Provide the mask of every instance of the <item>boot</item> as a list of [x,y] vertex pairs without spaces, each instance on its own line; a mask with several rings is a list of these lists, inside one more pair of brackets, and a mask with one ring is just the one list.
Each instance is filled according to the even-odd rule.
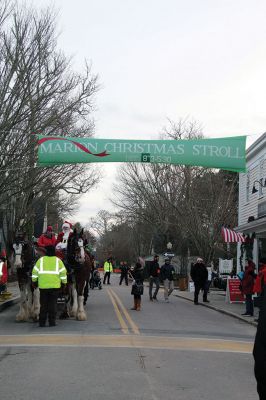
[[137,299],[134,298],[134,306],[130,309],[133,310],[137,310]]
[[137,299],[137,306],[136,310],[139,311],[141,310],[141,299]]

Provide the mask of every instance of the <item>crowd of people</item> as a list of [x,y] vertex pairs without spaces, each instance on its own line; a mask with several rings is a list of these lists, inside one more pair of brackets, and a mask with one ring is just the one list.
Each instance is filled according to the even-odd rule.
[[[48,226],[46,231],[38,240],[37,245],[38,259],[32,270],[32,286],[40,288],[40,310],[39,323],[40,327],[44,327],[48,318],[49,326],[56,326],[56,303],[59,289],[64,288],[67,283],[67,270],[63,261],[68,239],[71,234],[71,225],[66,221],[62,228],[62,232],[56,237],[51,226]],[[257,274],[254,262],[249,258],[244,271],[238,274],[240,281],[240,289],[245,298],[246,309],[242,315],[246,317],[253,316],[254,312],[254,293],[260,310],[258,321],[258,326],[253,353],[255,361],[255,376],[257,380],[257,386],[260,399],[266,399],[266,270],[266,259],[261,260]],[[169,303],[169,297],[174,289],[175,269],[169,257],[165,257],[163,265],[159,266],[159,256],[155,255],[152,261],[145,266],[144,260],[139,257],[134,267],[130,267],[126,261],[120,261],[120,276],[119,285],[129,285],[129,275],[132,279],[131,293],[134,299],[132,310],[140,311],[142,296],[144,292],[144,279],[148,278],[148,293],[150,302],[156,302],[161,282],[163,283],[165,303]],[[202,258],[198,258],[191,266],[190,275],[194,285],[194,304],[198,306],[200,290],[203,294],[203,302],[209,302],[208,294],[212,278],[212,269],[206,266]],[[6,254],[0,253],[0,292],[4,288],[7,279]],[[110,280],[114,267],[112,257],[108,257],[103,266],[104,273],[103,284],[111,284]],[[22,247],[20,242],[14,243],[15,263],[18,267],[21,260]],[[101,275],[98,273],[98,281]]]

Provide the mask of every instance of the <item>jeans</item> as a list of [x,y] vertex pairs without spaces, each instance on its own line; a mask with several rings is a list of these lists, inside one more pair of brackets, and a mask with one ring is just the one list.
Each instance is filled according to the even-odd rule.
[[246,313],[251,315],[253,316],[254,311],[254,307],[253,303],[252,294],[246,294],[245,296],[246,300],[245,298],[246,308]]
[[[149,293],[150,299],[155,298],[156,298],[158,291],[159,291],[160,283],[159,277],[150,277],[149,284]],[[152,296],[153,283],[155,283],[156,287],[156,288],[153,295]]]
[[169,295],[171,294],[174,289],[174,283],[171,279],[171,281],[167,279],[166,279],[163,281],[164,285],[164,297],[167,301]]

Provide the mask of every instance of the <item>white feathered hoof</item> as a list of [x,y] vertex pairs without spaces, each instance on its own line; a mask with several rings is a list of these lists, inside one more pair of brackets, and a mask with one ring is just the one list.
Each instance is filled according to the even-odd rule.
[[21,310],[16,316],[16,318],[15,318],[17,322],[26,322],[28,320],[28,316],[26,314],[24,310]]
[[87,316],[85,312],[83,311],[81,311],[77,313],[77,315],[76,319],[79,321],[85,321],[87,320]]
[[77,310],[72,310],[74,309],[70,310],[69,315],[71,316],[69,317],[73,317],[76,318],[77,316]]

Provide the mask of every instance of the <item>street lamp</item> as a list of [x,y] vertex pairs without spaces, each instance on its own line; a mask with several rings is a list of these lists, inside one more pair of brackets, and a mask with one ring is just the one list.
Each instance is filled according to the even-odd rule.
[[262,179],[260,180],[255,180],[253,184],[252,194],[256,193],[257,191],[258,193],[258,189],[256,189],[255,184],[255,183],[259,183],[263,188],[266,187],[266,177],[263,184]]

